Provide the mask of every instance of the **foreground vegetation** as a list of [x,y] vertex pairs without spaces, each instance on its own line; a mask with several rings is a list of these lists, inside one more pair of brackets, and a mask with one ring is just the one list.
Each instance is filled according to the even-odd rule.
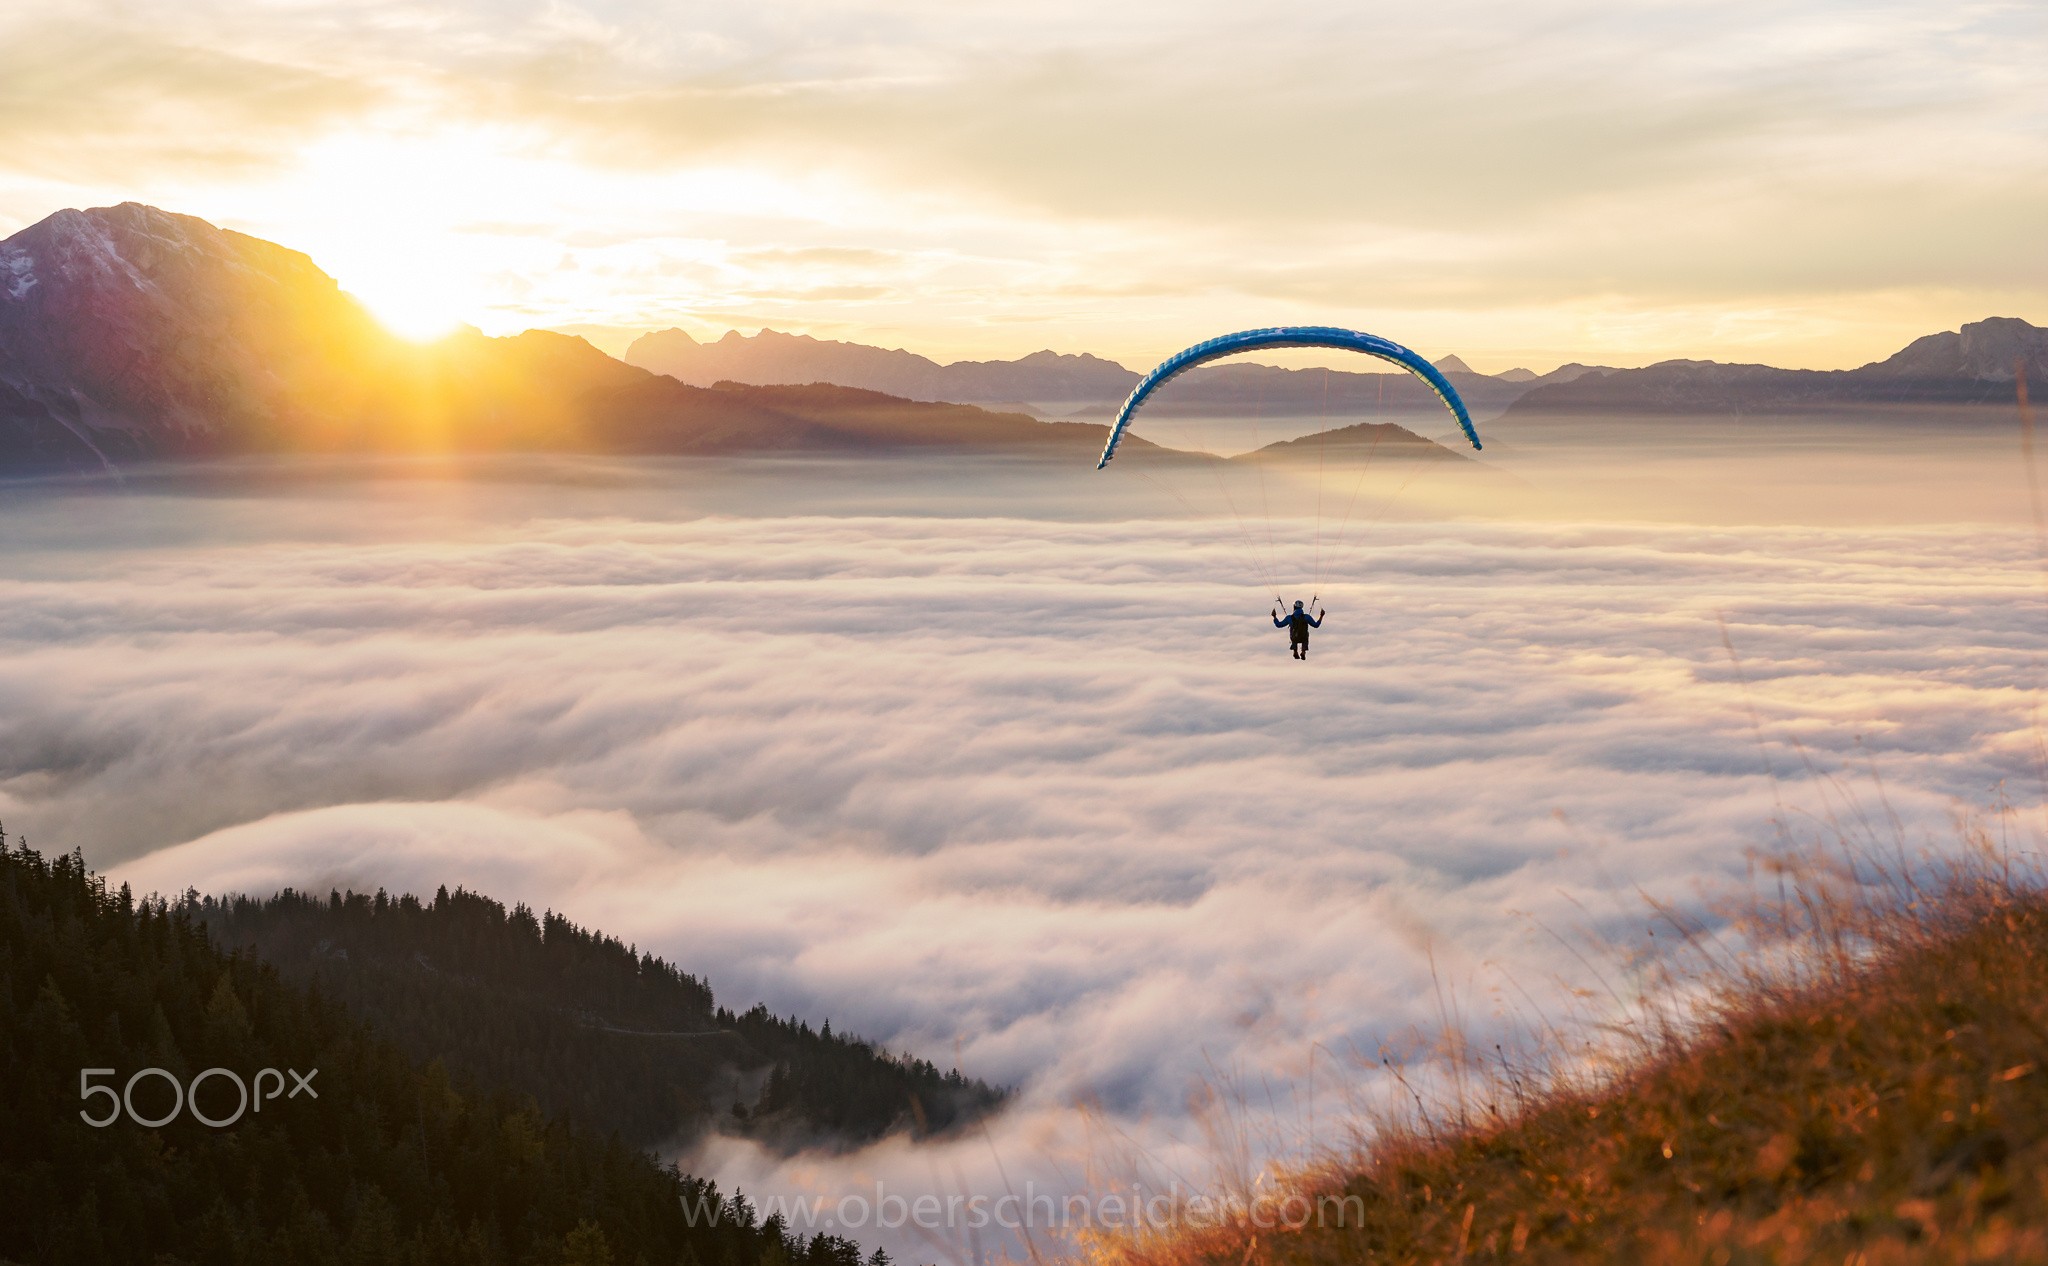
[[[75,855],[48,859],[0,839],[0,1218],[0,1259],[52,1266],[173,1266],[544,1263],[571,1266],[863,1266],[858,1245],[829,1235],[801,1238],[708,1183],[663,1166],[629,1145],[544,1115],[531,1098],[452,1077],[438,1061],[421,1065],[316,992],[288,983],[251,955],[222,953],[187,911],[109,890]],[[270,1099],[244,1114],[231,1079],[213,1068],[253,1081],[263,1069],[279,1069]],[[119,1091],[141,1069],[163,1069],[130,1087],[129,1105],[83,1094],[82,1070],[105,1070],[93,1084]],[[174,1079],[207,1118],[233,1123],[211,1128],[179,1108]]]
[[2048,1262],[2048,896],[1987,853],[1912,881],[1893,871],[1802,868],[1784,895],[1753,910],[1749,943],[1770,950],[1727,958],[1693,928],[1694,962],[1675,985],[1710,987],[1664,994],[1684,1001],[1646,1008],[1623,1031],[1620,1071],[1553,1066],[1535,1086],[1524,1073],[1468,1054],[1465,1073],[1493,1072],[1459,1098],[1384,1125],[1353,1154],[1291,1181],[1319,1210],[1292,1228],[1259,1229],[1249,1219],[1099,1246],[1100,1257],[1123,1266],[1448,1262],[1731,1263]]
[[760,1005],[743,1013],[717,1006],[708,985],[668,963],[554,914],[504,905],[478,893],[440,889],[431,900],[336,891],[324,899],[288,890],[268,898],[187,896],[172,909],[205,926],[217,946],[246,950],[368,1022],[418,1060],[440,1058],[454,1073],[532,1093],[544,1110],[642,1147],[675,1144],[708,1130],[746,1134],[773,1146],[859,1145],[899,1130],[921,1135],[959,1126],[999,1107],[1003,1092],[913,1057],[893,1055],[855,1037],[773,1015]]

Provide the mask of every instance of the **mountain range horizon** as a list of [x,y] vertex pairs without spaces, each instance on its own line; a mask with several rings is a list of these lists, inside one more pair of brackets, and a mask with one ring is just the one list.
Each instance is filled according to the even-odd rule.
[[[471,328],[422,344],[390,333],[305,254],[197,219],[134,202],[56,213],[0,242],[0,464],[107,470],[132,462],[277,452],[538,451],[692,454],[933,448],[1023,450],[1078,458],[1101,444],[1106,419],[1139,378],[1139,371],[1088,353],[1037,352],[1010,360],[939,362],[912,352],[764,330],[701,342],[677,327],[643,334],[617,359],[575,336],[541,329],[495,338]],[[1823,414],[1899,404],[1939,410],[2010,402],[2020,372],[2039,390],[2048,386],[2048,330],[2016,317],[1992,317],[1921,337],[1890,356],[1847,371],[1671,359],[1635,370],[1571,363],[1546,373],[1477,374],[1454,354],[1437,361],[1478,416]],[[1431,390],[1411,375],[1235,363],[1192,371],[1152,408],[1192,416],[1435,415]]]

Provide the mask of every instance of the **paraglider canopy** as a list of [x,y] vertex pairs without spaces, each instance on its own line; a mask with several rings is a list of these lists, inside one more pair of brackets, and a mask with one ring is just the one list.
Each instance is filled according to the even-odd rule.
[[1410,349],[1378,336],[1338,327],[1286,326],[1243,331],[1205,340],[1165,360],[1138,383],[1117,414],[1096,469],[1102,469],[1111,460],[1136,411],[1154,391],[1174,377],[1202,363],[1251,350],[1294,347],[1321,347],[1361,352],[1396,364],[1428,382],[1456,419],[1475,451],[1482,446],[1468,411],[1453,385],[1439,370]]

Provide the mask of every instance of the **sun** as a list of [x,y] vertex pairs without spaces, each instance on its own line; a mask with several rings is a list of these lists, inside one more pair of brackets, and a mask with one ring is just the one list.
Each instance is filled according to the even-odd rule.
[[507,267],[497,238],[474,227],[490,221],[495,207],[529,201],[543,181],[529,166],[500,156],[492,137],[459,130],[445,133],[392,133],[372,131],[334,134],[303,147],[292,177],[277,184],[264,218],[290,223],[290,238],[392,333],[411,340],[430,341],[468,324],[482,324]]
[[430,342],[454,332],[465,324],[467,315],[461,310],[444,278],[439,285],[432,276],[369,276],[349,277],[344,284],[349,291],[388,331],[409,341]]

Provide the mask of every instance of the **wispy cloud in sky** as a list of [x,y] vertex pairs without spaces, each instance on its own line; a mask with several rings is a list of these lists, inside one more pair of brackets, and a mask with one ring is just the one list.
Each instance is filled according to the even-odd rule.
[[0,223],[23,224],[61,205],[137,196],[306,248],[386,312],[466,318],[496,330],[559,322],[790,327],[953,354],[1017,354],[1045,344],[1145,361],[1215,326],[1339,319],[1487,363],[1693,354],[1839,366],[1881,356],[1909,337],[1995,312],[2038,317],[2048,285],[2034,230],[2048,215],[2048,139],[2035,70],[2048,49],[2048,19],[2033,5],[1470,3],[1432,6],[785,3],[681,11],[649,3],[91,4],[0,20]]

